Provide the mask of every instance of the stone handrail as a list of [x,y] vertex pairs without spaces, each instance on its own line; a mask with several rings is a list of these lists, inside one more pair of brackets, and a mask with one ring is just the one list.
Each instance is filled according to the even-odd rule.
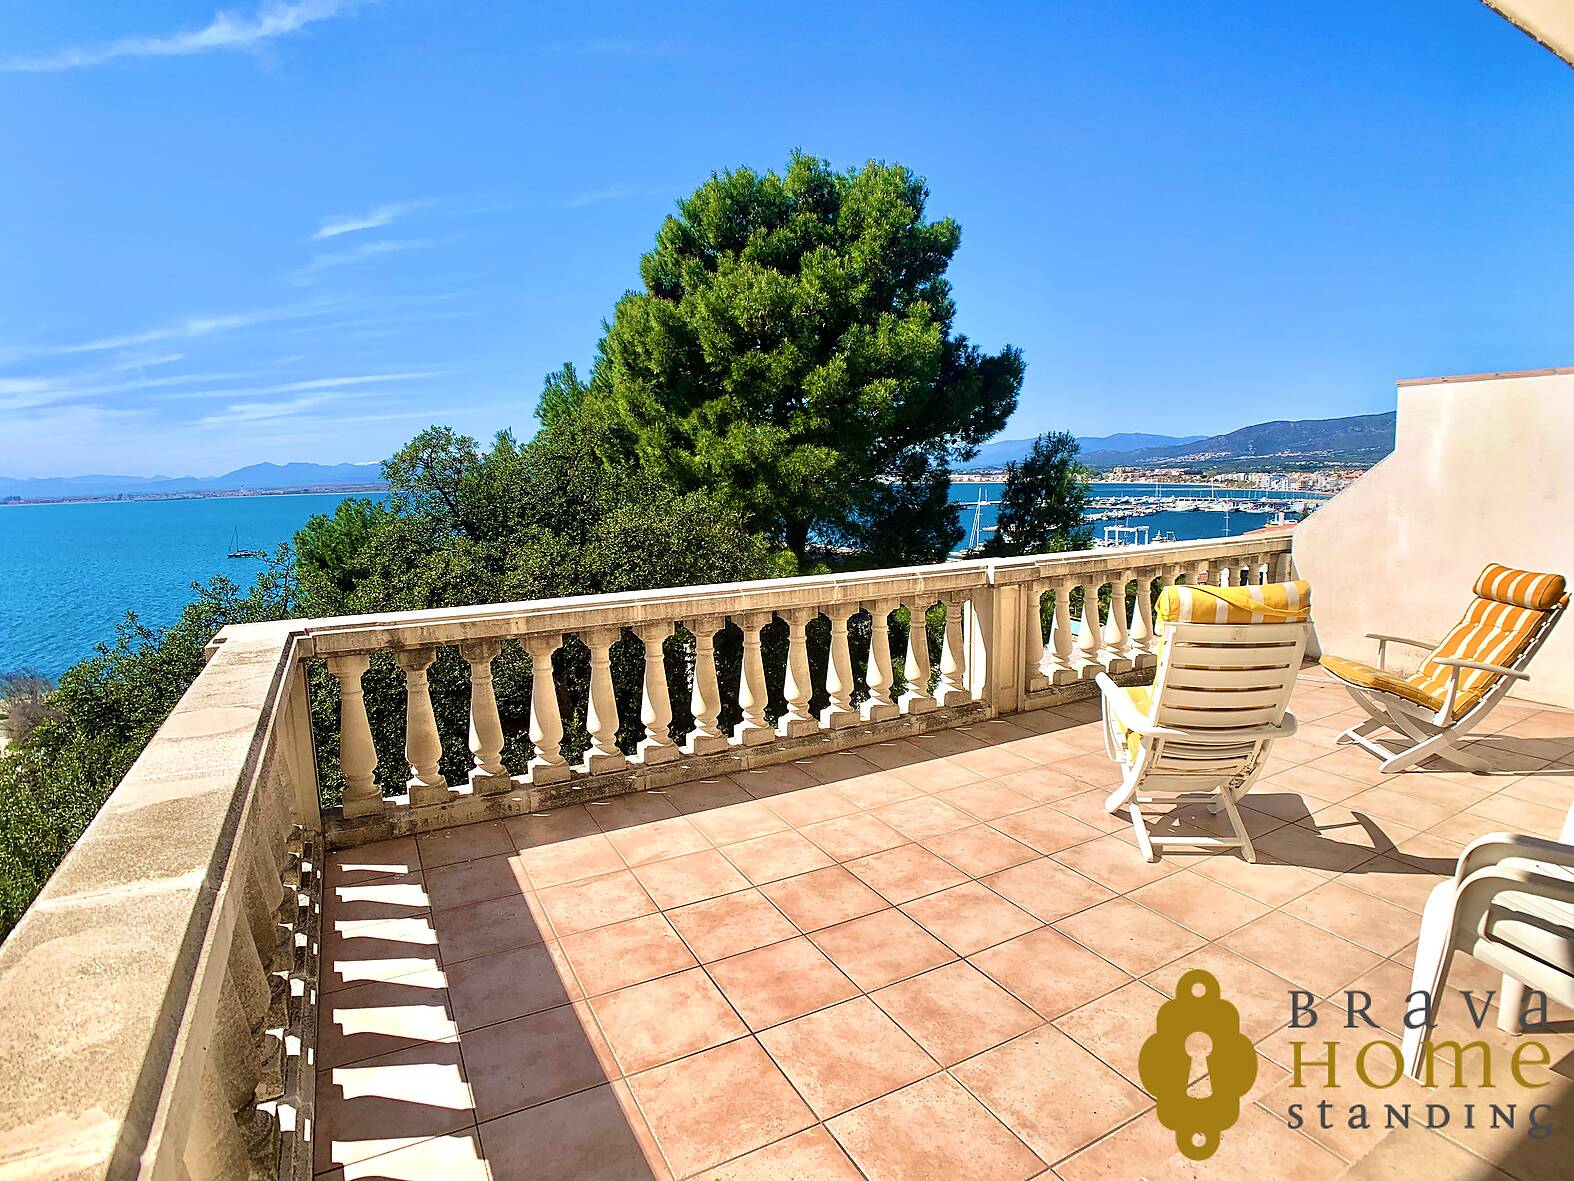
[[315,870],[321,838],[305,691],[288,624],[233,629],[0,949],[0,1009],[7,1025],[0,1043],[0,1177],[269,1177],[308,1161],[292,1116],[311,1101],[312,1073],[299,1051],[314,1036]]
[[[798,757],[807,750],[853,746],[901,732],[957,723],[965,715],[1006,713],[1053,704],[1101,671],[1117,675],[1145,668],[1154,660],[1151,596],[1136,589],[1182,578],[1256,582],[1280,577],[1288,570],[1289,536],[1280,535],[1118,548],[817,576],[312,621],[302,624],[301,656],[324,661],[340,687],[340,769],[345,785],[342,805],[328,814],[334,843],[360,842],[681,781]],[[361,686],[371,654],[390,651],[404,675],[406,790],[389,792],[377,780],[378,765]],[[441,647],[455,647],[471,669],[469,782],[450,784],[437,768],[443,749],[426,682],[427,672]],[[533,666],[528,736],[534,753],[522,767],[503,766],[504,737],[491,668],[506,641],[518,641]],[[590,685],[582,700],[590,748],[572,765],[562,752],[563,726],[552,656],[571,634],[590,650]],[[644,654],[638,748],[620,751],[615,739],[634,722],[618,714],[609,652],[615,645],[636,643]],[[674,711],[660,648],[680,624],[696,638],[686,691],[696,723],[679,743],[668,733]],[[726,628],[742,633],[737,693],[725,702],[720,695],[715,639]],[[768,688],[761,658],[761,630],[785,623],[791,637],[781,681]],[[807,626],[822,614],[830,626],[823,676],[811,677]],[[932,654],[922,629],[911,625],[936,603],[944,606],[944,643]],[[866,614],[870,638],[867,661],[853,669],[848,622]],[[910,623],[894,652],[887,636],[891,614],[905,606]],[[1072,610],[1087,601],[1099,606],[1098,627],[1084,627]],[[764,714],[771,687],[787,708],[773,723]],[[741,716],[729,734],[717,728],[724,709]],[[893,697],[899,655],[908,689]],[[807,708],[813,696],[829,700],[816,715]],[[1102,605],[1120,588],[1118,611]],[[1051,622],[1047,639],[1040,625],[1041,610]]]
[[[309,1176],[317,943],[323,845],[350,844],[685,780],[1063,701],[1102,671],[1130,673],[1153,661],[1151,591],[1164,580],[1263,581],[1287,575],[1290,538],[1282,534],[514,604],[231,627],[214,640],[207,665],[0,950],[0,1005],[9,1026],[0,1046],[0,1177],[162,1177]],[[442,747],[425,680],[437,648],[454,646],[471,668],[469,781],[451,787],[438,770]],[[387,797],[378,782],[360,676],[375,653],[390,652],[404,676],[406,765]],[[491,667],[505,641],[518,641],[532,657],[529,764],[508,769]],[[309,715],[309,668],[319,661],[339,683],[342,806],[321,808]],[[571,767],[562,751],[552,653],[571,634],[590,650],[586,755]],[[640,744],[623,752],[609,654],[614,643],[643,646]],[[695,724],[679,741],[669,733],[672,708],[659,645],[681,624],[694,638],[687,683]],[[901,644],[908,691],[899,694],[889,626],[900,605],[918,622],[934,604],[944,604],[944,643],[932,654],[924,626],[909,626]],[[725,706],[742,720],[724,733],[714,638],[730,627],[743,632],[737,688]],[[761,631],[788,630],[781,718],[767,720]],[[854,672],[847,625],[863,613],[872,617],[867,664]],[[812,676],[807,627],[822,614],[830,624],[823,674]]]

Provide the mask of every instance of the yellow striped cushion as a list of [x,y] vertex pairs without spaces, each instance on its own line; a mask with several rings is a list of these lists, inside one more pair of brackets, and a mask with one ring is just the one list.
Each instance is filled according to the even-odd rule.
[[[1305,580],[1252,586],[1171,585],[1162,591],[1157,602],[1156,617],[1160,632],[1157,650],[1157,659],[1162,662],[1163,642],[1162,625],[1173,622],[1231,624],[1302,622],[1309,618],[1311,588]],[[1152,686],[1136,686],[1125,689],[1145,718],[1153,716]],[[1135,758],[1142,736],[1121,728],[1128,749]]]
[[1441,697],[1427,693],[1418,685],[1403,677],[1361,662],[1331,655],[1320,657],[1320,665],[1339,679],[1349,684],[1395,694],[1430,710],[1437,710],[1442,704]]
[[[1503,665],[1511,664],[1525,649],[1537,628],[1546,617],[1546,612],[1478,596],[1459,623],[1454,627],[1414,675],[1407,679],[1420,691],[1441,701],[1454,670],[1436,662],[1436,657],[1453,657]],[[1453,713],[1457,716],[1474,705],[1490,691],[1499,678],[1496,674],[1480,670],[1461,669]]]
[[1565,591],[1565,578],[1559,575],[1522,570],[1494,563],[1487,565],[1475,583],[1474,592],[1479,597],[1497,602],[1538,611],[1549,610],[1558,603]]
[[1182,622],[1231,624],[1306,621],[1310,616],[1310,586],[1305,580],[1253,586],[1172,585],[1162,590],[1157,603],[1156,616],[1159,623]]
[[[1319,663],[1335,676],[1349,684],[1391,693],[1433,711],[1441,709],[1454,668],[1438,663],[1438,657],[1461,658],[1509,667],[1524,651],[1551,609],[1563,607],[1568,600],[1562,576],[1537,574],[1490,564],[1476,583],[1478,594],[1465,614],[1414,674],[1402,677],[1353,660],[1325,655]],[[1451,716],[1458,717],[1480,702],[1496,685],[1500,677],[1484,670],[1461,669]],[[1547,603],[1545,609],[1533,609],[1508,599]],[[1499,598],[1481,596],[1483,588]]]

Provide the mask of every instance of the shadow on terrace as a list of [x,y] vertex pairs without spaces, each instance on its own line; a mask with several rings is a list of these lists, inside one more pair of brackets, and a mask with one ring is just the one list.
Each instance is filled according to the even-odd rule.
[[[1314,1178],[1427,1171],[1440,1176],[1552,1177],[1571,1156],[1574,1032],[1564,1012],[1547,1035],[1556,1084],[1535,1093],[1554,1129],[1545,1140],[1491,1123],[1402,1132],[1286,1124],[1291,1102],[1313,1108],[1324,1092],[1290,1090],[1289,1014],[1290,990],[1312,992],[1327,1023],[1340,1022],[1342,989],[1370,991],[1379,1030],[1345,1037],[1399,1036],[1421,905],[1470,839],[1503,828],[1555,837],[1574,796],[1574,715],[1527,705],[1503,705],[1474,751],[1494,766],[1489,776],[1435,769],[1382,777],[1370,755],[1333,742],[1358,717],[1345,693],[1308,666],[1293,693],[1300,734],[1275,746],[1266,773],[1242,804],[1259,860],[1170,848],[1155,865],[1142,861],[1128,823],[1102,807],[1120,775],[1104,752],[1096,702],[1076,702],[646,791],[394,839],[330,854],[325,874],[313,1170],[343,1178],[1032,1178],[1250,1176],[1269,1158],[1280,1175]],[[1259,1075],[1238,1124],[1204,1166],[1181,1157],[1138,1080],[1137,1055],[1158,1006],[1184,971],[1201,967],[1216,975],[1260,1053]],[[1442,1010],[1446,1030],[1469,1020],[1461,989],[1497,989],[1498,975],[1462,955]],[[1405,1079],[1389,1091],[1347,1085],[1334,1099],[1424,1105],[1427,1097]],[[1210,830],[1221,822],[1201,810],[1161,818],[1163,831]],[[1514,1043],[1488,1020],[1480,1032],[1505,1070]]]

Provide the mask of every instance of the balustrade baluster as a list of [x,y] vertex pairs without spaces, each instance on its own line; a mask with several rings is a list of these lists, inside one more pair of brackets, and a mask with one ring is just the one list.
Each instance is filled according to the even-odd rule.
[[904,669],[906,687],[899,701],[903,713],[920,714],[934,710],[936,703],[930,691],[931,666],[926,617],[928,604],[910,600],[907,604],[909,615],[909,622]]
[[945,625],[940,667],[940,679],[936,688],[935,698],[941,706],[956,705],[968,700],[970,696],[965,686],[965,655],[963,625],[963,601],[959,598],[945,600]]
[[1152,609],[1152,586],[1156,574],[1162,579],[1161,573],[1151,570],[1141,570],[1136,575],[1136,591],[1126,652],[1134,668],[1143,668],[1153,663],[1154,639]]
[[1075,664],[1083,678],[1090,678],[1103,668],[1101,657],[1103,643],[1099,607],[1099,596],[1102,584],[1084,582],[1082,586],[1083,596],[1082,614],[1074,659]]
[[618,770],[626,765],[626,758],[617,748],[616,739],[619,722],[610,666],[610,647],[620,639],[621,629],[616,627],[591,628],[580,636],[590,650],[590,685],[587,703],[586,725],[590,740],[581,769],[591,774]]
[[438,768],[442,750],[429,690],[428,671],[435,659],[435,648],[428,646],[395,651],[395,660],[404,673],[406,692],[406,728],[405,754],[412,773],[407,783],[411,807],[421,807],[445,803],[456,795]]
[[894,683],[894,672],[889,640],[889,616],[897,604],[888,600],[878,600],[867,604],[871,619],[871,639],[865,677],[870,696],[861,704],[860,713],[864,721],[879,722],[899,716],[900,710],[892,697],[891,690]]
[[468,744],[474,764],[469,774],[472,790],[477,794],[495,794],[509,791],[514,785],[500,758],[504,739],[495,694],[492,664],[502,651],[501,639],[482,639],[460,642],[459,651],[471,668],[470,726]]
[[848,634],[847,605],[833,605],[826,610],[830,621],[830,645],[827,659],[826,690],[829,700],[827,706],[820,712],[820,722],[823,727],[834,729],[854,725],[860,720],[859,712],[853,708],[851,700],[855,685],[852,670]]
[[1052,686],[1076,680],[1078,675],[1073,660],[1075,644],[1070,612],[1070,600],[1075,584],[1072,579],[1060,579],[1054,586],[1052,632],[1040,666]]
[[[1172,567],[1164,578],[1164,582],[1169,586],[1192,585],[1188,573],[1189,567],[1182,565],[1177,565]],[[1159,657],[1163,639],[1162,626],[1155,617],[1152,646],[1156,662]],[[1182,578],[1187,580],[1183,585]]]
[[684,747],[684,752],[693,755],[708,755],[726,750],[730,744],[729,737],[721,732],[718,721],[721,702],[717,676],[714,643],[715,633],[724,625],[723,617],[707,616],[692,621],[691,628],[696,638],[694,675],[691,698],[691,711],[696,721]]
[[640,717],[644,728],[644,737],[638,742],[636,757],[644,765],[655,765],[677,760],[680,753],[670,734],[672,711],[665,666],[664,643],[673,630],[670,623],[645,623],[634,629],[644,647],[643,686]]
[[386,805],[374,780],[377,757],[366,712],[361,678],[369,667],[369,657],[361,653],[328,657],[325,665],[338,682],[340,691],[340,764],[345,783],[342,805],[343,815],[348,818],[380,814]]
[[531,634],[523,642],[532,663],[532,684],[529,735],[535,752],[527,767],[530,783],[539,786],[562,782],[570,777],[571,770],[561,752],[562,724],[558,703],[552,656],[561,645],[561,636],[556,634]]
[[762,655],[761,629],[772,621],[772,613],[750,613],[733,619],[742,631],[743,644],[739,688],[739,705],[742,715],[733,732],[733,740],[745,747],[768,742],[775,737],[775,731],[768,723],[765,715],[768,699]]
[[809,711],[809,703],[813,690],[807,647],[807,626],[819,615],[816,608],[796,608],[780,613],[790,627],[789,649],[784,681],[784,694],[788,710],[778,721],[778,734],[791,738],[816,733],[820,723]]
[[1134,571],[1119,571],[1112,577],[1110,606],[1102,638],[1104,642],[1102,653],[1106,670],[1111,675],[1131,670],[1134,661],[1128,651],[1129,641],[1126,590],[1128,582],[1135,577]]

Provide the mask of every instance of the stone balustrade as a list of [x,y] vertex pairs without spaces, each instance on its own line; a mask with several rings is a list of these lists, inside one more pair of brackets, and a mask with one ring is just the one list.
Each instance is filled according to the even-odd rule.
[[[0,951],[0,1007],[9,1023],[0,1045],[0,1176],[33,1178],[309,1176],[321,849],[664,785],[1089,695],[1096,672],[1138,676],[1155,659],[1151,598],[1165,581],[1255,582],[1288,576],[1289,537],[1261,536],[637,593],[227,628],[210,647],[210,661]],[[464,662],[470,685],[467,733],[448,736],[448,766],[467,753],[469,773],[451,783],[429,681],[439,658]],[[401,757],[378,761],[366,690],[374,660],[396,669],[404,722]],[[310,685],[336,690],[338,805],[322,806],[311,721]],[[494,672],[507,644],[528,657],[528,723],[509,734]],[[574,685],[554,656],[571,641],[588,652],[588,684]],[[565,715],[583,729],[584,749],[566,745]],[[531,754],[510,767],[503,753],[527,739]],[[682,652],[680,685],[663,650]],[[925,618],[942,625],[933,648]]]
[[[854,746],[902,732],[955,724],[961,717],[1037,708],[1089,692],[1095,673],[1140,673],[1154,662],[1153,600],[1162,586],[1175,581],[1258,582],[1288,576],[1288,537],[1265,537],[1138,547],[695,588],[307,622],[302,657],[322,661],[338,683],[342,804],[326,813],[334,843],[356,843],[713,775],[802,756],[808,750]],[[456,648],[471,669],[469,748],[473,763],[467,782],[450,784],[436,769],[444,748],[427,694],[425,671],[442,648]],[[403,764],[378,779],[361,681],[371,655],[390,652],[404,674],[406,728]],[[527,761],[509,769],[500,758],[505,741],[490,667],[508,643],[518,643],[531,662]],[[589,685],[566,683],[553,657],[572,641],[589,651]],[[673,685],[662,650],[676,635],[686,642],[686,681]],[[632,655],[622,666],[640,679],[639,693],[619,692],[611,653],[620,647]],[[582,751],[565,749],[564,710],[582,717],[587,743]],[[773,677],[766,676],[765,637],[772,628],[786,644]],[[672,734],[673,700],[687,701],[692,724],[683,734]],[[719,640],[730,631],[734,656],[725,677]],[[925,617],[944,623],[933,651]],[[638,698],[638,717],[620,715],[618,703]],[[820,619],[821,637],[811,660],[812,631]],[[739,719],[723,731],[722,716]]]
[[[305,622],[301,642],[302,658],[321,661],[339,687],[339,767],[344,785],[341,805],[327,814],[335,842],[352,843],[709,775],[799,756],[810,745],[853,745],[875,733],[940,726],[987,709],[969,678],[965,620],[976,599],[992,591],[986,564],[960,563],[908,569],[379,616]],[[467,782],[450,784],[437,769],[445,748],[430,703],[425,672],[441,649],[455,648],[470,667],[469,748],[473,763]],[[401,768],[378,771],[362,678],[380,652],[390,652],[404,675],[405,746]],[[527,761],[508,769],[500,758],[505,742],[491,666],[508,643],[517,643],[530,660]],[[588,651],[588,685],[566,684],[553,658],[571,641]],[[637,694],[615,683],[613,651],[622,647],[639,679]],[[582,718],[587,745],[571,753],[565,741],[565,709]],[[663,651],[674,639],[683,646],[685,682],[674,686]],[[944,639],[933,669],[925,618],[932,612],[944,620]],[[671,733],[675,700],[686,701],[691,724],[683,734]],[[770,635],[780,649],[774,679],[766,675]],[[725,677],[719,644],[730,633],[733,654]],[[893,651],[891,626],[908,619],[901,644]],[[618,700],[641,702],[637,716],[620,715]],[[853,631],[867,637],[854,664]],[[825,634],[811,659],[814,631]]]

